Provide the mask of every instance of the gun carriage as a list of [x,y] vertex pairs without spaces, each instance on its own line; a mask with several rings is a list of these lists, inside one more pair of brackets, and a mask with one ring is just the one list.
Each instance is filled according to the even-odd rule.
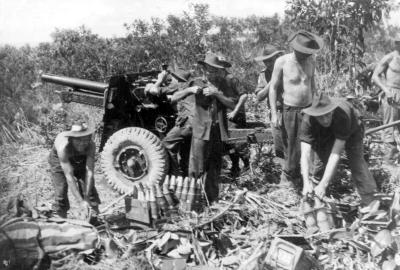
[[[145,86],[149,83],[154,83],[160,71],[149,71],[137,73],[111,76],[108,83],[97,82],[88,80],[48,74],[41,75],[42,81],[69,87],[65,90],[60,91],[61,100],[67,103],[74,102],[99,107],[105,109],[102,121],[102,127],[99,131],[101,138],[99,148],[101,155],[101,167],[108,182],[117,190],[123,193],[137,191],[137,186],[141,183],[145,184],[150,181],[155,182],[162,182],[169,168],[167,153],[162,144],[161,140],[174,125],[177,113],[176,109],[169,102],[165,96],[153,96],[145,94]],[[272,137],[270,130],[260,129],[230,129],[231,143],[250,140],[250,142],[271,141]]]

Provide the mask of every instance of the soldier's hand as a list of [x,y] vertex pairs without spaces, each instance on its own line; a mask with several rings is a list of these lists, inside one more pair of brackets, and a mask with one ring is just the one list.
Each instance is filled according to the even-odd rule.
[[302,193],[304,197],[305,196],[309,194],[312,194],[314,191],[314,186],[312,182],[310,181],[304,181],[303,185],[303,189]]
[[206,96],[215,96],[218,92],[218,90],[214,87],[208,87],[204,89],[203,90],[203,94]]
[[271,126],[275,127],[279,127],[279,120],[276,113],[272,113],[271,116]]
[[317,198],[322,199],[325,197],[326,189],[327,187],[322,181],[315,187],[314,192],[317,197]]
[[88,202],[84,200],[79,204],[80,209],[78,210],[79,212],[79,219],[84,220],[88,219],[90,211],[90,206]]
[[145,87],[144,93],[145,92],[147,94],[155,95],[155,96],[159,95],[159,88],[157,87],[153,84],[147,84]]
[[229,120],[233,120],[235,117],[236,116],[236,112],[234,111],[230,112],[227,114],[228,121]]
[[160,86],[167,78],[169,73],[167,70],[164,70],[158,74],[157,82],[156,83],[155,82],[156,86]]
[[193,86],[191,87],[190,88],[190,92],[194,94],[198,94],[199,90],[200,92],[200,87],[198,86]]

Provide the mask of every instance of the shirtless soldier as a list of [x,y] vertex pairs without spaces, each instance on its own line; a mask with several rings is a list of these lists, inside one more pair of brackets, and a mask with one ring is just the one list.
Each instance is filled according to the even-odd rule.
[[[301,110],[311,105],[313,96],[315,92],[315,83],[314,79],[315,67],[315,62],[312,55],[320,50],[323,45],[323,40],[314,34],[302,30],[290,36],[289,41],[294,52],[281,56],[276,60],[271,79],[270,94],[269,92],[271,112],[271,124],[276,127],[282,126],[283,139],[285,150],[285,162],[281,177],[281,184],[288,185],[301,184],[300,165],[300,145],[299,136],[302,117]],[[280,123],[277,112],[277,99],[279,87],[283,81],[283,91],[282,95],[283,101],[283,123]]]
[[89,128],[87,124],[83,123],[74,123],[70,131],[66,131],[58,134],[55,140],[54,145],[49,156],[49,161],[55,193],[55,201],[53,208],[57,215],[63,218],[67,218],[67,212],[70,207],[68,197],[68,187],[79,204],[80,218],[85,219],[89,217],[89,210],[94,217],[98,212],[98,206],[100,202],[99,197],[94,184],[94,170],[95,144],[91,139],[94,129]]
[[[383,98],[382,102],[383,112],[383,125],[400,119],[400,36],[397,36],[394,41],[395,49],[394,51],[384,56],[382,60],[376,65],[372,78],[372,79],[377,86],[383,90]],[[398,151],[397,149],[400,145],[399,125],[392,128],[388,128],[383,131],[383,141],[389,149],[385,158],[388,163],[392,163],[396,161],[394,157]]]

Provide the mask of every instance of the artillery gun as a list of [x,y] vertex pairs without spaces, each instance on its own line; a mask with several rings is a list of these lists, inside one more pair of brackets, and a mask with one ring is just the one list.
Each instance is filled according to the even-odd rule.
[[[161,140],[174,125],[177,113],[175,108],[170,103],[165,95],[158,96],[146,95],[145,88],[147,84],[156,82],[159,71],[151,71],[113,76],[109,78],[109,84],[82,79],[46,74],[41,75],[42,81],[66,86],[69,88],[60,92],[62,101],[67,103],[74,102],[104,108],[101,137],[99,149],[101,153],[101,166],[108,183],[121,193],[127,193],[136,192],[138,183],[162,182],[169,168],[168,156]],[[248,129],[230,129],[231,142],[243,141],[250,138],[254,141],[272,140],[271,131]]]

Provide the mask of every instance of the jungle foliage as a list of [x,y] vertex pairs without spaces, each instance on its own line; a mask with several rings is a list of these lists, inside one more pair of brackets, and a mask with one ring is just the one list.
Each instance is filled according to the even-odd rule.
[[224,54],[233,64],[231,70],[241,81],[248,92],[254,89],[261,66],[252,59],[260,53],[266,44],[272,44],[286,51],[291,51],[286,41],[290,34],[300,29],[307,29],[323,37],[327,46],[317,55],[318,69],[318,83],[321,90],[332,89],[347,76],[347,81],[365,66],[365,62],[372,62],[391,49],[391,36],[400,30],[396,27],[384,25],[383,20],[396,6],[391,0],[311,0],[289,0],[284,16],[260,17],[233,18],[213,16],[209,11],[208,5],[194,4],[181,14],[170,14],[166,19],[154,18],[148,21],[134,20],[125,24],[126,36],[118,38],[103,38],[84,26],[74,29],[55,29],[51,42],[45,42],[33,47],[27,45],[19,48],[8,45],[0,46],[0,123],[12,123],[18,113],[25,113],[28,122],[35,123],[42,107],[50,104],[57,98],[50,89],[36,87],[40,72],[50,73],[105,82],[110,75],[135,72],[151,69],[159,69],[162,63],[167,63],[174,67],[178,66],[199,72],[196,63],[208,50]]

